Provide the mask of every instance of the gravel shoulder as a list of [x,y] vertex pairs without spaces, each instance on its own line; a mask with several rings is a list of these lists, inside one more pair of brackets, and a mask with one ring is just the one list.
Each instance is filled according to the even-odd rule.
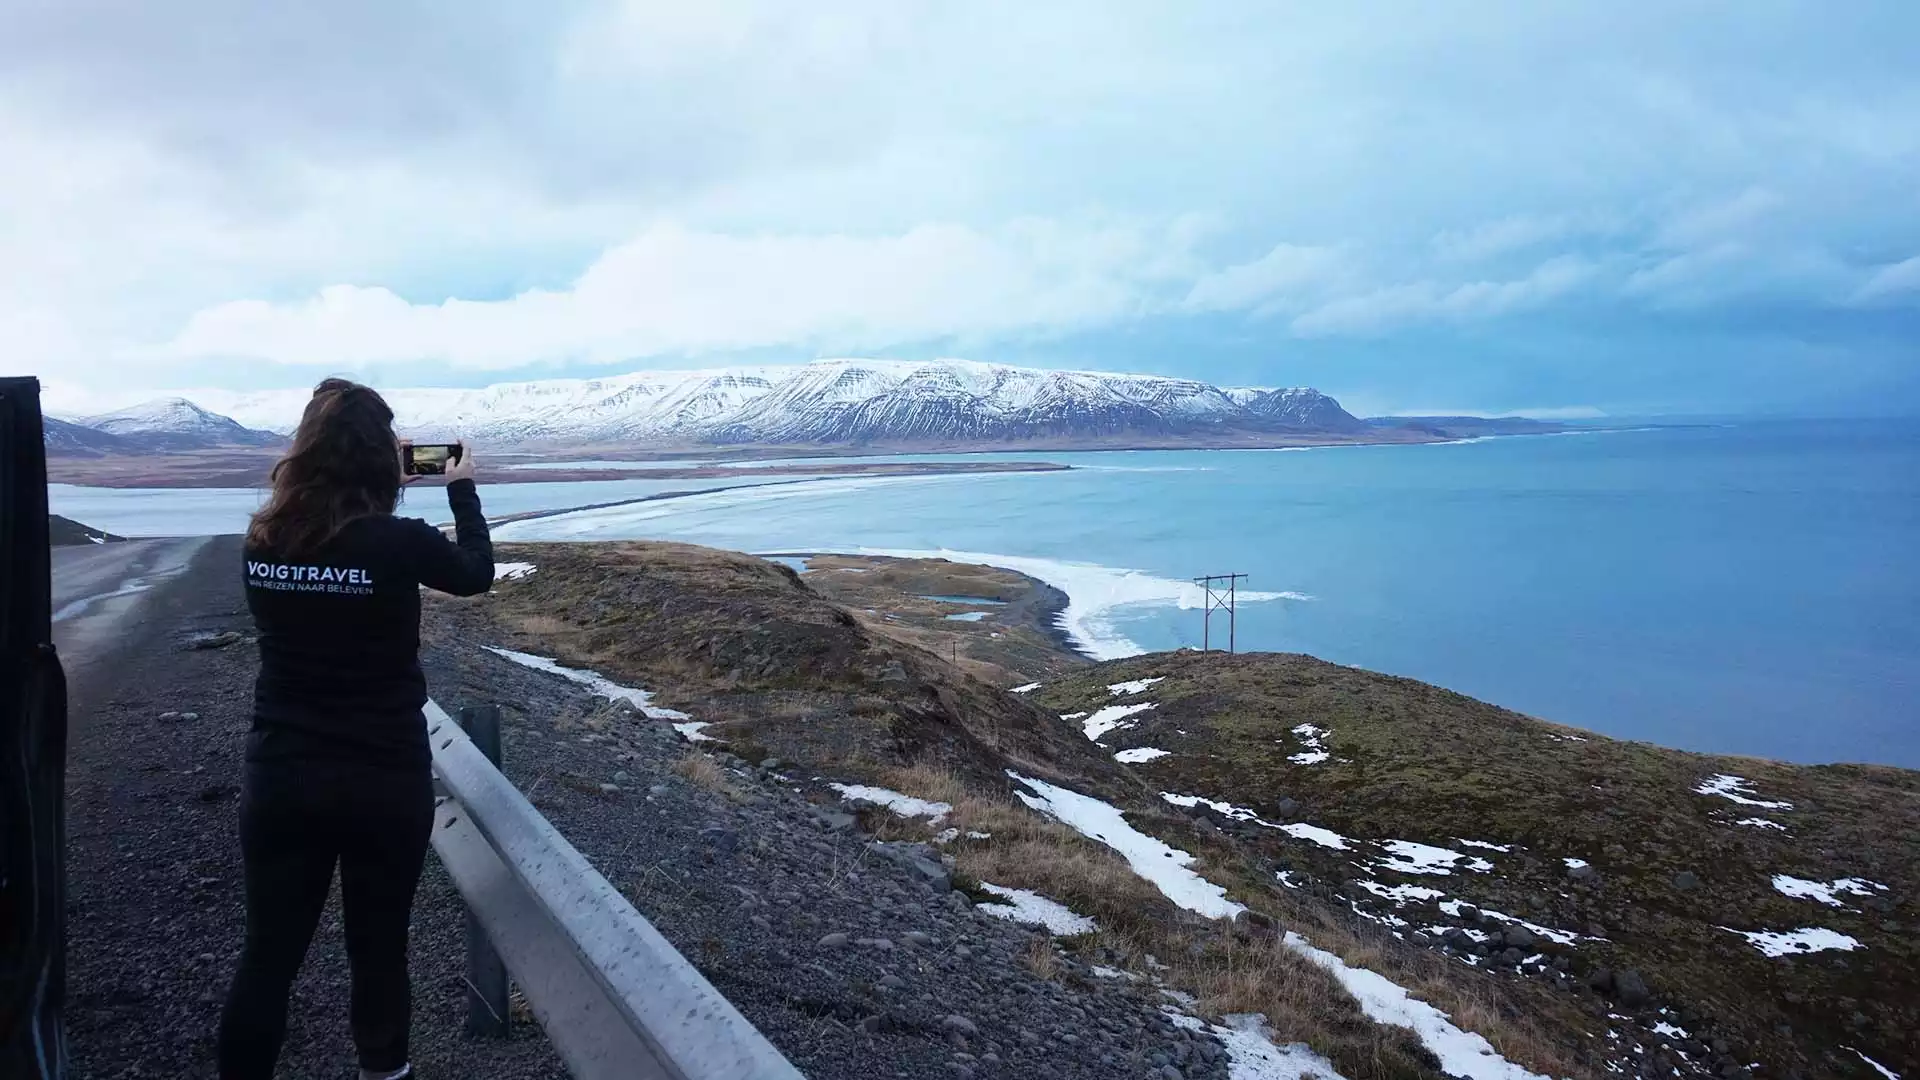
[[[218,1010],[240,950],[244,926],[236,818],[242,747],[257,662],[239,580],[237,536],[208,540],[181,574],[144,594],[117,626],[108,652],[74,678],[68,773],[68,1028],[75,1078],[211,1076]],[[413,914],[414,1057],[422,1078],[481,1076],[541,1080],[568,1075],[536,1026],[523,1023],[509,1042],[470,1040],[460,1033],[464,1016],[462,904],[436,859],[429,858]],[[336,895],[322,921],[296,989],[281,1077],[350,1076],[353,1058],[347,1023],[347,970]],[[241,637],[222,648],[188,648],[194,636],[232,632]]]
[[1216,1040],[1172,1023],[1158,990],[1100,977],[1058,948],[1045,932],[989,916],[952,888],[935,849],[874,843],[856,817],[821,799],[819,779],[775,762],[747,762],[722,751],[710,755],[687,743],[673,727],[544,672],[527,669],[484,650],[489,627],[472,605],[451,600],[430,605],[424,656],[436,697],[445,707],[491,702],[503,706],[503,756],[507,775],[658,929],[808,1076],[817,1078],[1046,1077],[1067,1080],[1225,1078],[1228,1060]]

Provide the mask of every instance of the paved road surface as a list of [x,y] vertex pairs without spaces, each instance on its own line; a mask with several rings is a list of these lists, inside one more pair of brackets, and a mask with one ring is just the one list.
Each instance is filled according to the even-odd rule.
[[[257,658],[240,584],[238,537],[143,541],[58,551],[54,577],[57,640],[69,675],[71,704],[68,767],[68,1027],[75,1079],[212,1077],[212,1036],[245,928],[235,815]],[[566,1075],[537,1026],[523,1021],[507,1043],[464,1038],[462,905],[437,860],[430,856],[413,912],[414,1055],[421,1079],[558,1080]],[[280,1077],[340,1078],[355,1074],[347,1023],[347,973],[336,898],[326,913],[299,982]],[[194,637],[231,630],[247,636],[223,648],[189,649]]]
[[71,694],[83,694],[99,681],[93,677],[99,660],[138,623],[146,599],[153,588],[180,575],[210,538],[195,537],[141,540],[97,545],[56,546],[52,553],[52,601],[55,642],[67,674]]

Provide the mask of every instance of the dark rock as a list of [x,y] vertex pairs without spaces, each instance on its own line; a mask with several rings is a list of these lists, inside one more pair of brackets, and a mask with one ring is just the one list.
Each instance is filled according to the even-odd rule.
[[777,757],[770,757],[763,760],[759,763],[759,768],[770,771],[776,770],[784,767],[785,763],[783,760]]
[[1507,945],[1522,949],[1533,949],[1537,947],[1540,938],[1524,926],[1513,926],[1506,929],[1502,936]]
[[1612,992],[1614,985],[1614,975],[1610,968],[1598,967],[1593,970],[1588,977],[1587,983],[1589,987],[1598,992],[1603,994]]
[[951,888],[951,879],[936,851],[928,845],[896,842],[876,842],[869,845],[868,849],[909,870],[937,893],[947,893]]
[[1576,866],[1569,866],[1566,871],[1567,877],[1576,882],[1591,882],[1597,878],[1597,871],[1589,864],[1583,863]]
[[978,1026],[969,1018],[956,1014],[948,1014],[941,1022],[943,1029],[973,1038],[979,1034]]
[[1700,886],[1700,880],[1697,875],[1690,871],[1683,871],[1674,875],[1672,882],[1673,887],[1679,891],[1690,891]]
[[819,945],[824,948],[837,948],[846,946],[850,940],[850,935],[843,932],[834,932],[826,935],[820,939]]
[[1285,817],[1294,815],[1299,809],[1297,801],[1291,798],[1283,797],[1275,803],[1276,809],[1281,816]]
[[843,832],[853,829],[857,824],[857,816],[843,811],[816,807],[811,816],[830,832]]
[[1518,966],[1525,958],[1526,954],[1517,948],[1508,947],[1499,956],[1500,962],[1506,966]]
[[1615,993],[1621,1003],[1631,1007],[1644,1004],[1650,1000],[1651,995],[1641,976],[1636,970],[1629,969],[1615,973],[1613,982]]

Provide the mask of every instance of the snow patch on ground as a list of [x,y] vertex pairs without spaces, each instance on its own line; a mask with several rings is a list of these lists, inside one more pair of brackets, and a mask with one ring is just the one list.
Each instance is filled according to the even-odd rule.
[[993,916],[1029,925],[1043,926],[1055,936],[1072,936],[1094,932],[1098,927],[1093,919],[1073,912],[1066,906],[1032,891],[1005,887],[981,881],[980,889],[1006,899],[1008,903],[984,903],[977,905],[977,910]]
[[1039,682],[1035,682],[1012,688],[1009,692],[1017,694],[1024,694],[1029,693],[1038,689],[1043,685]]
[[1347,850],[1351,847],[1349,839],[1331,830],[1305,823],[1291,823],[1273,827],[1297,839],[1306,840],[1333,850]]
[[672,725],[677,732],[689,742],[719,742],[714,737],[703,734],[701,730],[712,725],[708,722],[690,721],[688,722],[676,723]]
[[1295,932],[1288,932],[1285,939],[1288,946],[1334,975],[1355,998],[1365,1015],[1376,1022],[1411,1029],[1439,1060],[1443,1072],[1473,1080],[1546,1080],[1501,1057],[1483,1037],[1453,1025],[1447,1014],[1422,1001],[1412,998],[1405,989],[1373,971],[1349,966],[1340,957],[1314,947]]
[[1726,927],[1721,928],[1746,937],[1753,946],[1767,956],[1776,957],[1825,951],[1852,951],[1863,947],[1861,943],[1847,935],[1825,928],[1806,928],[1782,932],[1760,931],[1741,931]]
[[496,582],[516,579],[531,576],[537,569],[536,564],[521,562],[510,562],[506,563],[496,563],[494,567],[494,578]]
[[1106,706],[1085,717],[1082,727],[1087,738],[1096,742],[1103,736],[1113,730],[1123,727],[1132,727],[1132,723],[1122,723],[1129,717],[1142,712],[1152,710],[1158,707],[1153,703],[1137,703],[1139,704]]
[[936,824],[953,809],[950,804],[925,800],[875,786],[834,783],[827,785],[846,799],[883,806],[904,818],[926,817]]
[[1655,1033],[1671,1039],[1684,1039],[1690,1037],[1688,1032],[1678,1026],[1666,1021],[1661,1021],[1654,1024],[1651,1030]]
[[1752,782],[1739,776],[1728,774],[1717,774],[1700,782],[1693,790],[1699,794],[1724,798],[1741,805],[1760,807],[1764,809],[1785,810],[1793,809],[1793,803],[1782,801],[1770,801],[1753,798]]
[[1894,1072],[1857,1049],[1852,1047],[1843,1047],[1854,1053],[1870,1066],[1889,1080],[1901,1080],[1900,1075]]
[[1116,760],[1123,763],[1134,764],[1148,762],[1164,756],[1169,756],[1171,752],[1160,749],[1148,747],[1124,749],[1114,755]]
[[1784,895],[1798,899],[1812,899],[1831,907],[1844,908],[1846,904],[1838,898],[1842,895],[1870,896],[1875,892],[1886,892],[1888,887],[1868,880],[1856,878],[1843,878],[1828,882],[1813,881],[1782,874],[1772,877],[1772,887]]
[[1112,696],[1129,695],[1139,694],[1154,684],[1163,681],[1165,677],[1151,677],[1135,680],[1125,681],[1109,685],[1108,689]]
[[1513,845],[1504,845],[1484,841],[1463,839],[1456,841],[1463,846],[1473,848],[1496,851],[1502,853],[1511,853]]
[[1781,831],[1787,831],[1787,826],[1766,818],[1752,817],[1737,820],[1735,824],[1743,826]]
[[1323,739],[1331,732],[1310,723],[1301,723],[1290,730],[1305,744],[1305,750],[1290,755],[1289,761],[1298,765],[1315,765],[1327,761],[1330,756]]
[[1286,870],[1280,870],[1275,873],[1276,878],[1280,881],[1282,885],[1288,888],[1297,889],[1303,886],[1294,880],[1294,871]]
[[1149,881],[1178,906],[1210,918],[1234,918],[1246,910],[1244,906],[1227,899],[1225,890],[1189,869],[1194,857],[1130,826],[1119,809],[1100,800],[1009,771],[1008,776],[1034,793],[1016,792],[1023,803],[1114,849],[1126,859],[1134,872]]
[[990,613],[982,611],[975,611],[945,615],[946,621],[977,622],[985,618]]
[[1359,880],[1354,883],[1358,887],[1397,904],[1402,904],[1442,898],[1445,894],[1438,890],[1415,885],[1388,886],[1372,880]]
[[1231,1014],[1223,1017],[1223,1024],[1213,1026],[1212,1032],[1225,1048],[1229,1056],[1229,1080],[1303,1080],[1312,1076],[1326,1080],[1344,1080],[1329,1061],[1302,1043],[1276,1044],[1271,1037],[1263,1014]]
[[1381,868],[1403,873],[1446,876],[1451,875],[1456,865],[1464,863],[1463,869],[1484,873],[1493,870],[1492,864],[1481,858],[1468,856],[1454,850],[1403,840],[1387,840],[1380,845],[1389,853],[1389,858],[1380,864]]
[[1585,860],[1572,857],[1564,857],[1562,861],[1568,869],[1580,869],[1589,865]]
[[1200,805],[1205,805],[1216,812],[1233,820],[1259,822],[1263,824],[1254,811],[1225,802],[1208,799],[1200,796],[1178,794],[1169,792],[1161,792],[1162,799],[1171,804],[1190,809]]
[[520,665],[555,675],[584,686],[593,694],[617,701],[627,701],[650,719],[690,720],[688,713],[650,705],[651,694],[647,691],[619,685],[592,671],[567,668],[550,659],[492,646],[482,646],[488,651]]
[[[1581,935],[1568,931],[1542,926],[1505,913],[1485,908],[1480,908],[1482,915],[1524,927],[1539,936],[1553,940],[1563,945],[1572,945],[1581,939]],[[1438,907],[1447,914],[1456,917],[1460,917],[1465,902],[1458,900],[1441,901]]]

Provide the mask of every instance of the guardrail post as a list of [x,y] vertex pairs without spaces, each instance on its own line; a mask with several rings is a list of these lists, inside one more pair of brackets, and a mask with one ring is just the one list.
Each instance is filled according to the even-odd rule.
[[[465,1029],[469,1035],[505,1038],[509,1033],[508,975],[504,964],[470,906],[465,913],[466,972],[468,1012]],[[498,769],[501,761],[500,732],[500,710],[495,704],[460,709],[459,723],[477,749]]]

